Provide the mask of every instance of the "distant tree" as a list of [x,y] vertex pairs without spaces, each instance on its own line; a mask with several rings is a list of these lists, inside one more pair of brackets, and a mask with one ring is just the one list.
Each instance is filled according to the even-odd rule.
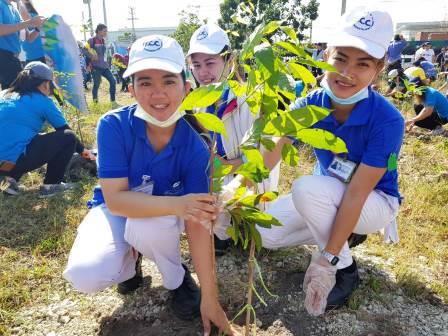
[[[315,20],[318,16],[318,10],[319,4],[317,0],[301,1],[303,0],[290,0],[285,2],[284,0],[258,0],[253,2],[252,8],[249,0],[242,1],[232,0],[225,0],[220,6],[221,17],[217,23],[227,31],[235,33],[230,35],[231,42],[233,47],[239,49],[242,43],[245,39],[255,28],[259,24],[263,21],[268,22],[272,20],[284,20],[290,26],[294,28],[300,40],[304,38],[304,31],[311,27],[311,22]],[[251,10],[255,15],[249,14]],[[246,21],[247,25],[242,22]]]
[[173,38],[177,40],[182,47],[185,53],[188,51],[190,39],[195,30],[199,28],[206,21],[201,21],[196,13],[199,11],[199,6],[191,6],[186,10],[182,10],[179,14],[180,18],[181,16],[180,22],[175,31],[171,36]]

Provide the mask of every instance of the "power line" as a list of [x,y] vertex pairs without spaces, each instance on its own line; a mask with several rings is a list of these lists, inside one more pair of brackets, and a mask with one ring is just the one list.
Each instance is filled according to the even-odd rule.
[[130,5],[129,9],[129,13],[131,17],[127,19],[130,20],[131,20],[132,24],[133,40],[134,42],[136,39],[135,22],[135,21],[139,19],[135,17],[135,7],[131,7]]

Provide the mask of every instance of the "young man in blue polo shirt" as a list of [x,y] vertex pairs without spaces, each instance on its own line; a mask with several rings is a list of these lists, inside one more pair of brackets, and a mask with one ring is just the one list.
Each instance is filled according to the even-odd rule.
[[26,21],[22,21],[20,14],[13,4],[14,1],[19,7],[23,5],[20,0],[0,0],[0,84],[3,89],[9,88],[10,84],[15,80],[18,74],[22,69],[20,61],[18,57],[21,49],[20,35],[20,31],[25,29],[27,40],[32,40],[38,36],[39,32],[35,31],[31,33],[28,32],[27,28],[34,27],[40,28],[45,20],[45,18],[41,16],[36,16]]
[[388,64],[387,69],[387,73],[388,73],[392,70],[396,69],[402,71],[403,71],[401,60],[402,51],[406,48],[407,44],[407,42],[401,34],[396,34],[394,37],[393,41],[389,44],[387,51],[387,62]]
[[[139,252],[154,261],[162,275],[163,285],[173,293],[172,309],[179,318],[190,320],[201,314],[205,332],[209,334],[211,321],[228,334],[234,334],[219,303],[212,262],[210,233],[203,227],[217,216],[218,210],[215,197],[208,194],[209,186],[209,149],[199,134],[185,118],[185,112],[177,109],[190,88],[185,79],[184,55],[181,47],[174,39],[160,35],[151,35],[137,40],[131,47],[129,65],[124,77],[131,77],[130,92],[138,103],[108,113],[99,120],[97,137],[98,145],[98,171],[101,189],[96,191],[92,208],[81,224],[63,276],[78,290],[88,293],[96,292],[114,284],[119,284],[119,291],[124,294],[134,290],[142,283]],[[180,236],[184,228],[187,234],[191,254],[201,287],[200,292],[187,267],[181,263]]]
[[[340,28],[330,39],[325,54],[326,61],[334,66],[338,72],[327,72],[321,83],[321,88],[294,102],[293,109],[309,105],[325,107],[332,110],[328,117],[316,123],[313,127],[330,131],[346,143],[348,154],[338,155],[327,150],[315,149],[317,164],[314,175],[301,177],[293,183],[291,194],[282,197],[271,205],[267,212],[281,221],[284,226],[268,229],[260,228],[264,247],[276,248],[306,244],[317,244],[320,251],[314,255],[305,275],[304,288],[306,294],[305,307],[310,314],[319,315],[330,309],[339,307],[346,303],[353,290],[358,286],[359,278],[356,264],[351,255],[347,241],[352,233],[363,235],[383,229],[391,233],[396,233],[396,217],[400,199],[396,166],[404,133],[404,121],[399,111],[383,97],[370,87],[384,67],[383,58],[393,31],[392,19],[387,12],[357,8],[343,16]],[[267,165],[272,166],[281,151],[281,144],[288,140],[282,139],[270,158],[266,159]]]

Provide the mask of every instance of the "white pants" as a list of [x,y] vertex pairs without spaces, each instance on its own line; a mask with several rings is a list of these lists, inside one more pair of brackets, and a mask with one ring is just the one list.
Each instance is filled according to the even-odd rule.
[[133,219],[112,215],[104,204],[91,209],[78,228],[78,233],[70,253],[67,266],[63,274],[64,278],[70,282],[77,290],[87,293],[93,293],[129,279],[135,275],[135,266],[137,255],[136,250],[155,262],[162,275],[164,286],[168,289],[178,288],[182,282],[185,272],[181,264],[180,245],[180,236],[184,228],[183,222],[177,216],[171,216]]
[[[281,197],[271,204],[267,212],[279,220],[284,225],[280,227],[274,226],[270,229],[259,227],[264,247],[274,249],[299,245],[318,245],[321,250],[325,247],[329,239],[335,217],[346,189],[346,185],[335,178],[327,176],[304,176],[294,181],[292,188],[292,193]],[[352,232],[360,234],[366,234],[378,231],[386,227],[395,220],[398,210],[399,203],[397,198],[388,195],[380,191],[374,190],[369,195],[364,205],[358,222]],[[346,242],[339,255],[340,261],[337,266],[340,269],[351,265],[353,261],[347,242]]]

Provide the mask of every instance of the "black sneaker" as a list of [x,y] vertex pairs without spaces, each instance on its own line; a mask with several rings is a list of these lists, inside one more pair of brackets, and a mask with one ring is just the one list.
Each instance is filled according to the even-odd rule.
[[142,264],[142,254],[138,252],[138,257],[137,259],[135,268],[136,272],[135,276],[125,281],[118,284],[117,287],[117,291],[121,294],[125,295],[130,293],[134,291],[139,287],[140,287],[143,281],[141,262]]
[[361,244],[367,239],[367,235],[361,234],[352,233],[349,237],[347,241],[350,249],[357,246]]
[[226,253],[229,248],[231,244],[231,239],[221,240],[215,235],[214,236],[215,254],[215,256],[222,256]]
[[200,307],[201,297],[200,290],[196,283],[192,277],[187,267],[183,263],[182,265],[185,270],[185,275],[182,284],[178,288],[171,291],[173,295],[171,303],[171,307],[175,315],[179,318],[183,320],[192,320],[200,315]]
[[347,303],[353,291],[358,287],[360,280],[357,265],[354,259],[352,265],[342,269],[337,270],[336,275],[336,284],[330,292],[327,300],[327,304],[326,311],[340,308]]

